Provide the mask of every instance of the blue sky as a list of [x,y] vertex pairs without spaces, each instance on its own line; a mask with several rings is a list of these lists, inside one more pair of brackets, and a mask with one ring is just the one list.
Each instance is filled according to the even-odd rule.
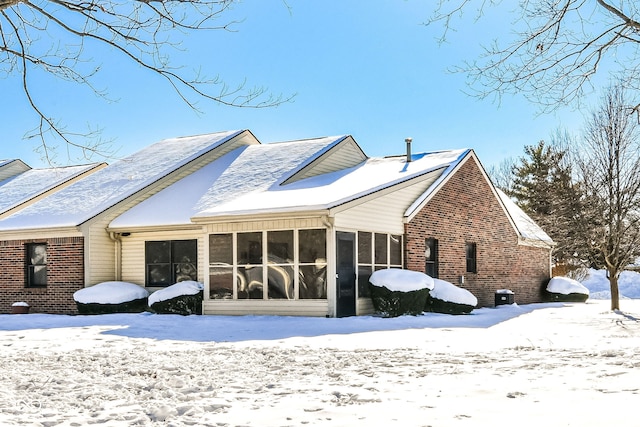
[[[287,0],[288,9],[281,0],[239,2],[227,17],[243,21],[235,26],[236,32],[210,32],[184,39],[183,50],[176,58],[190,68],[200,68],[211,77],[217,74],[232,87],[246,80],[248,86],[266,86],[274,94],[295,95],[293,101],[270,109],[231,108],[202,100],[198,106],[203,111],[200,115],[185,105],[164,81],[126,62],[109,50],[96,51],[93,57],[103,65],[96,81],[98,87],[107,89],[113,102],[106,102],[85,89],[57,81],[43,80],[33,82],[39,89],[39,99],[72,129],[83,130],[88,124],[102,128],[104,138],[113,140],[119,156],[127,155],[163,138],[235,129],[250,129],[262,143],[351,133],[369,156],[400,154],[405,150],[404,138],[413,137],[415,152],[455,148],[473,148],[487,168],[507,158],[521,155],[523,146],[547,138],[560,126],[576,131],[582,121],[582,114],[565,108],[553,114],[539,115],[537,107],[518,97],[505,97],[499,106],[489,100],[480,101],[463,94],[466,89],[464,75],[447,73],[447,69],[480,54],[480,42],[487,43],[509,30],[502,20],[485,19],[476,24],[469,15],[443,46],[435,41],[443,29],[423,25],[433,11],[431,2],[422,0],[372,0],[368,2],[345,0],[326,0],[322,2]],[[0,80],[0,134],[3,150],[0,158],[21,158],[34,167],[47,166],[38,154],[33,152],[33,142],[21,138],[38,123],[21,95],[18,78],[7,77]],[[63,164],[76,162],[60,147],[57,161]]]

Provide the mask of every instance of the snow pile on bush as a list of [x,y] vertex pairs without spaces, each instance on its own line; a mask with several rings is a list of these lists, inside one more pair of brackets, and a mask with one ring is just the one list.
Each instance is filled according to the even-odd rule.
[[571,302],[583,302],[587,300],[590,294],[589,290],[579,282],[571,278],[560,276],[552,278],[547,285],[545,294],[548,299],[552,301]]
[[116,281],[104,282],[76,291],[73,296],[80,314],[102,314],[107,313],[140,312],[145,311],[147,307],[147,299],[149,295],[148,291],[142,287],[132,283]]
[[450,314],[467,314],[471,312],[477,304],[477,298],[469,291],[444,280],[434,279],[434,288],[429,293],[429,297],[426,302],[425,311]]
[[434,288],[434,282],[432,278],[424,273],[407,270],[397,269],[382,269],[374,272],[369,279],[370,283],[370,292],[375,311],[386,317],[395,317],[407,314],[415,315],[420,314],[424,311],[424,306],[430,290]]
[[385,287],[391,291],[406,292],[421,290],[426,288],[430,290],[434,288],[434,279],[423,273],[409,270],[395,269],[392,268],[375,271],[369,279],[371,284],[378,287]]
[[164,314],[179,314],[183,315],[198,314],[202,314],[202,305],[204,285],[202,283],[194,281],[182,281],[163,289],[157,291],[151,294],[148,299],[149,308],[154,312]]

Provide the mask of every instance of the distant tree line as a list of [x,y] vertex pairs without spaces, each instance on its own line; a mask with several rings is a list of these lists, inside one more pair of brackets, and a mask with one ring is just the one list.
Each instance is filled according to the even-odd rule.
[[640,256],[640,125],[633,113],[636,103],[630,102],[622,83],[607,89],[598,107],[593,110],[585,121],[582,133],[573,137],[566,132],[557,131],[548,142],[542,141],[525,147],[523,157],[508,160],[489,171],[496,186],[507,194],[535,221],[542,227],[556,243],[553,252],[554,264],[570,269],[588,267],[607,270],[610,283],[612,310],[619,309],[618,280],[622,272],[635,262]]

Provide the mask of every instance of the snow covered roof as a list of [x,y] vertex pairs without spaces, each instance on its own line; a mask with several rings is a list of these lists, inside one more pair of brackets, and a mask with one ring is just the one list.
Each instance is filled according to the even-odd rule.
[[192,161],[208,153],[241,134],[246,133],[246,143],[260,143],[247,131],[229,131],[203,135],[168,139],[158,142],[99,171],[51,195],[0,221],[0,230],[14,230],[35,228],[64,227],[80,225],[97,215],[154,183]]
[[412,162],[407,163],[405,157],[370,158],[354,167],[320,175],[282,186],[269,188],[264,191],[247,194],[210,205],[195,215],[193,219],[230,215],[241,215],[271,212],[288,212],[331,209],[389,187],[440,169],[444,170],[450,164],[459,160],[469,150],[452,150],[432,153],[414,154]]
[[526,242],[533,243],[538,242],[550,246],[555,244],[551,238],[519,207],[503,192],[496,188],[496,191],[500,198],[508,213],[512,219],[519,234]]
[[[253,197],[276,190],[279,185],[328,151],[347,139],[346,135],[313,139],[250,146],[238,148],[156,194],[114,219],[109,228],[164,225],[191,224],[191,218],[201,212],[216,208],[238,198]],[[170,205],[173,209],[162,209]]]
[[27,202],[85,173],[105,165],[96,163],[88,165],[37,169],[30,169],[17,175],[11,177],[0,182],[0,215]]
[[[438,173],[464,156],[469,150],[455,150],[413,155],[413,162],[407,163],[405,157],[367,158],[353,157],[359,161],[350,167],[336,167],[332,170],[296,180],[291,179],[320,158],[327,158],[347,145],[352,154],[354,141],[348,135],[307,140],[268,144],[239,148],[151,197],[114,219],[109,227],[113,229],[120,228],[188,224],[194,221],[231,215],[253,215],[262,213],[295,212],[330,209],[391,186],[433,172]],[[172,209],[161,209],[171,204]]]

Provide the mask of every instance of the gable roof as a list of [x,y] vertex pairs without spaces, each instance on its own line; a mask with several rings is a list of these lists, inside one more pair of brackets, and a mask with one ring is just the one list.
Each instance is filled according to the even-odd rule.
[[464,156],[461,156],[457,162],[451,162],[438,179],[409,207],[405,213],[405,222],[410,221],[444,185],[447,181],[461,165],[470,160],[475,162],[484,178],[489,186],[492,195],[495,197],[502,208],[518,237],[518,242],[531,246],[538,246],[549,247],[555,244],[551,238],[523,211],[501,191],[494,186],[473,150],[469,150]]
[[539,226],[514,202],[502,191],[496,188],[497,194],[499,195],[500,199],[514,223],[517,230],[523,242],[535,245],[537,243],[548,246],[552,246],[556,244],[545,231]]
[[[130,209],[113,220],[109,228],[187,224],[191,224],[191,218],[201,211],[205,211],[235,198],[262,193],[278,187],[309,165],[331,152],[340,150],[343,145],[350,137],[344,136],[336,136],[304,140],[247,146],[236,149]],[[322,169],[331,170],[331,165],[325,165]],[[173,209],[161,209],[170,205]]]
[[89,173],[94,172],[106,166],[106,163],[95,163],[89,165],[62,167],[39,169],[29,169],[19,174],[6,179],[0,183],[0,217],[5,216],[10,212],[22,206],[43,196],[47,193]]
[[434,172],[438,174],[453,162],[457,162],[462,155],[463,157],[468,150],[450,150],[441,152],[414,154],[412,162],[407,163],[405,157],[370,158],[354,167],[341,170],[309,178],[287,185],[230,199],[204,209],[194,216],[194,220],[231,215],[247,215],[274,212],[295,212],[333,209],[404,182]]
[[241,130],[214,133],[203,135],[167,139],[154,144],[107,167],[55,193],[0,221],[0,230],[10,230],[78,226],[155,183],[186,165],[237,138],[238,144],[260,144],[250,132]]

